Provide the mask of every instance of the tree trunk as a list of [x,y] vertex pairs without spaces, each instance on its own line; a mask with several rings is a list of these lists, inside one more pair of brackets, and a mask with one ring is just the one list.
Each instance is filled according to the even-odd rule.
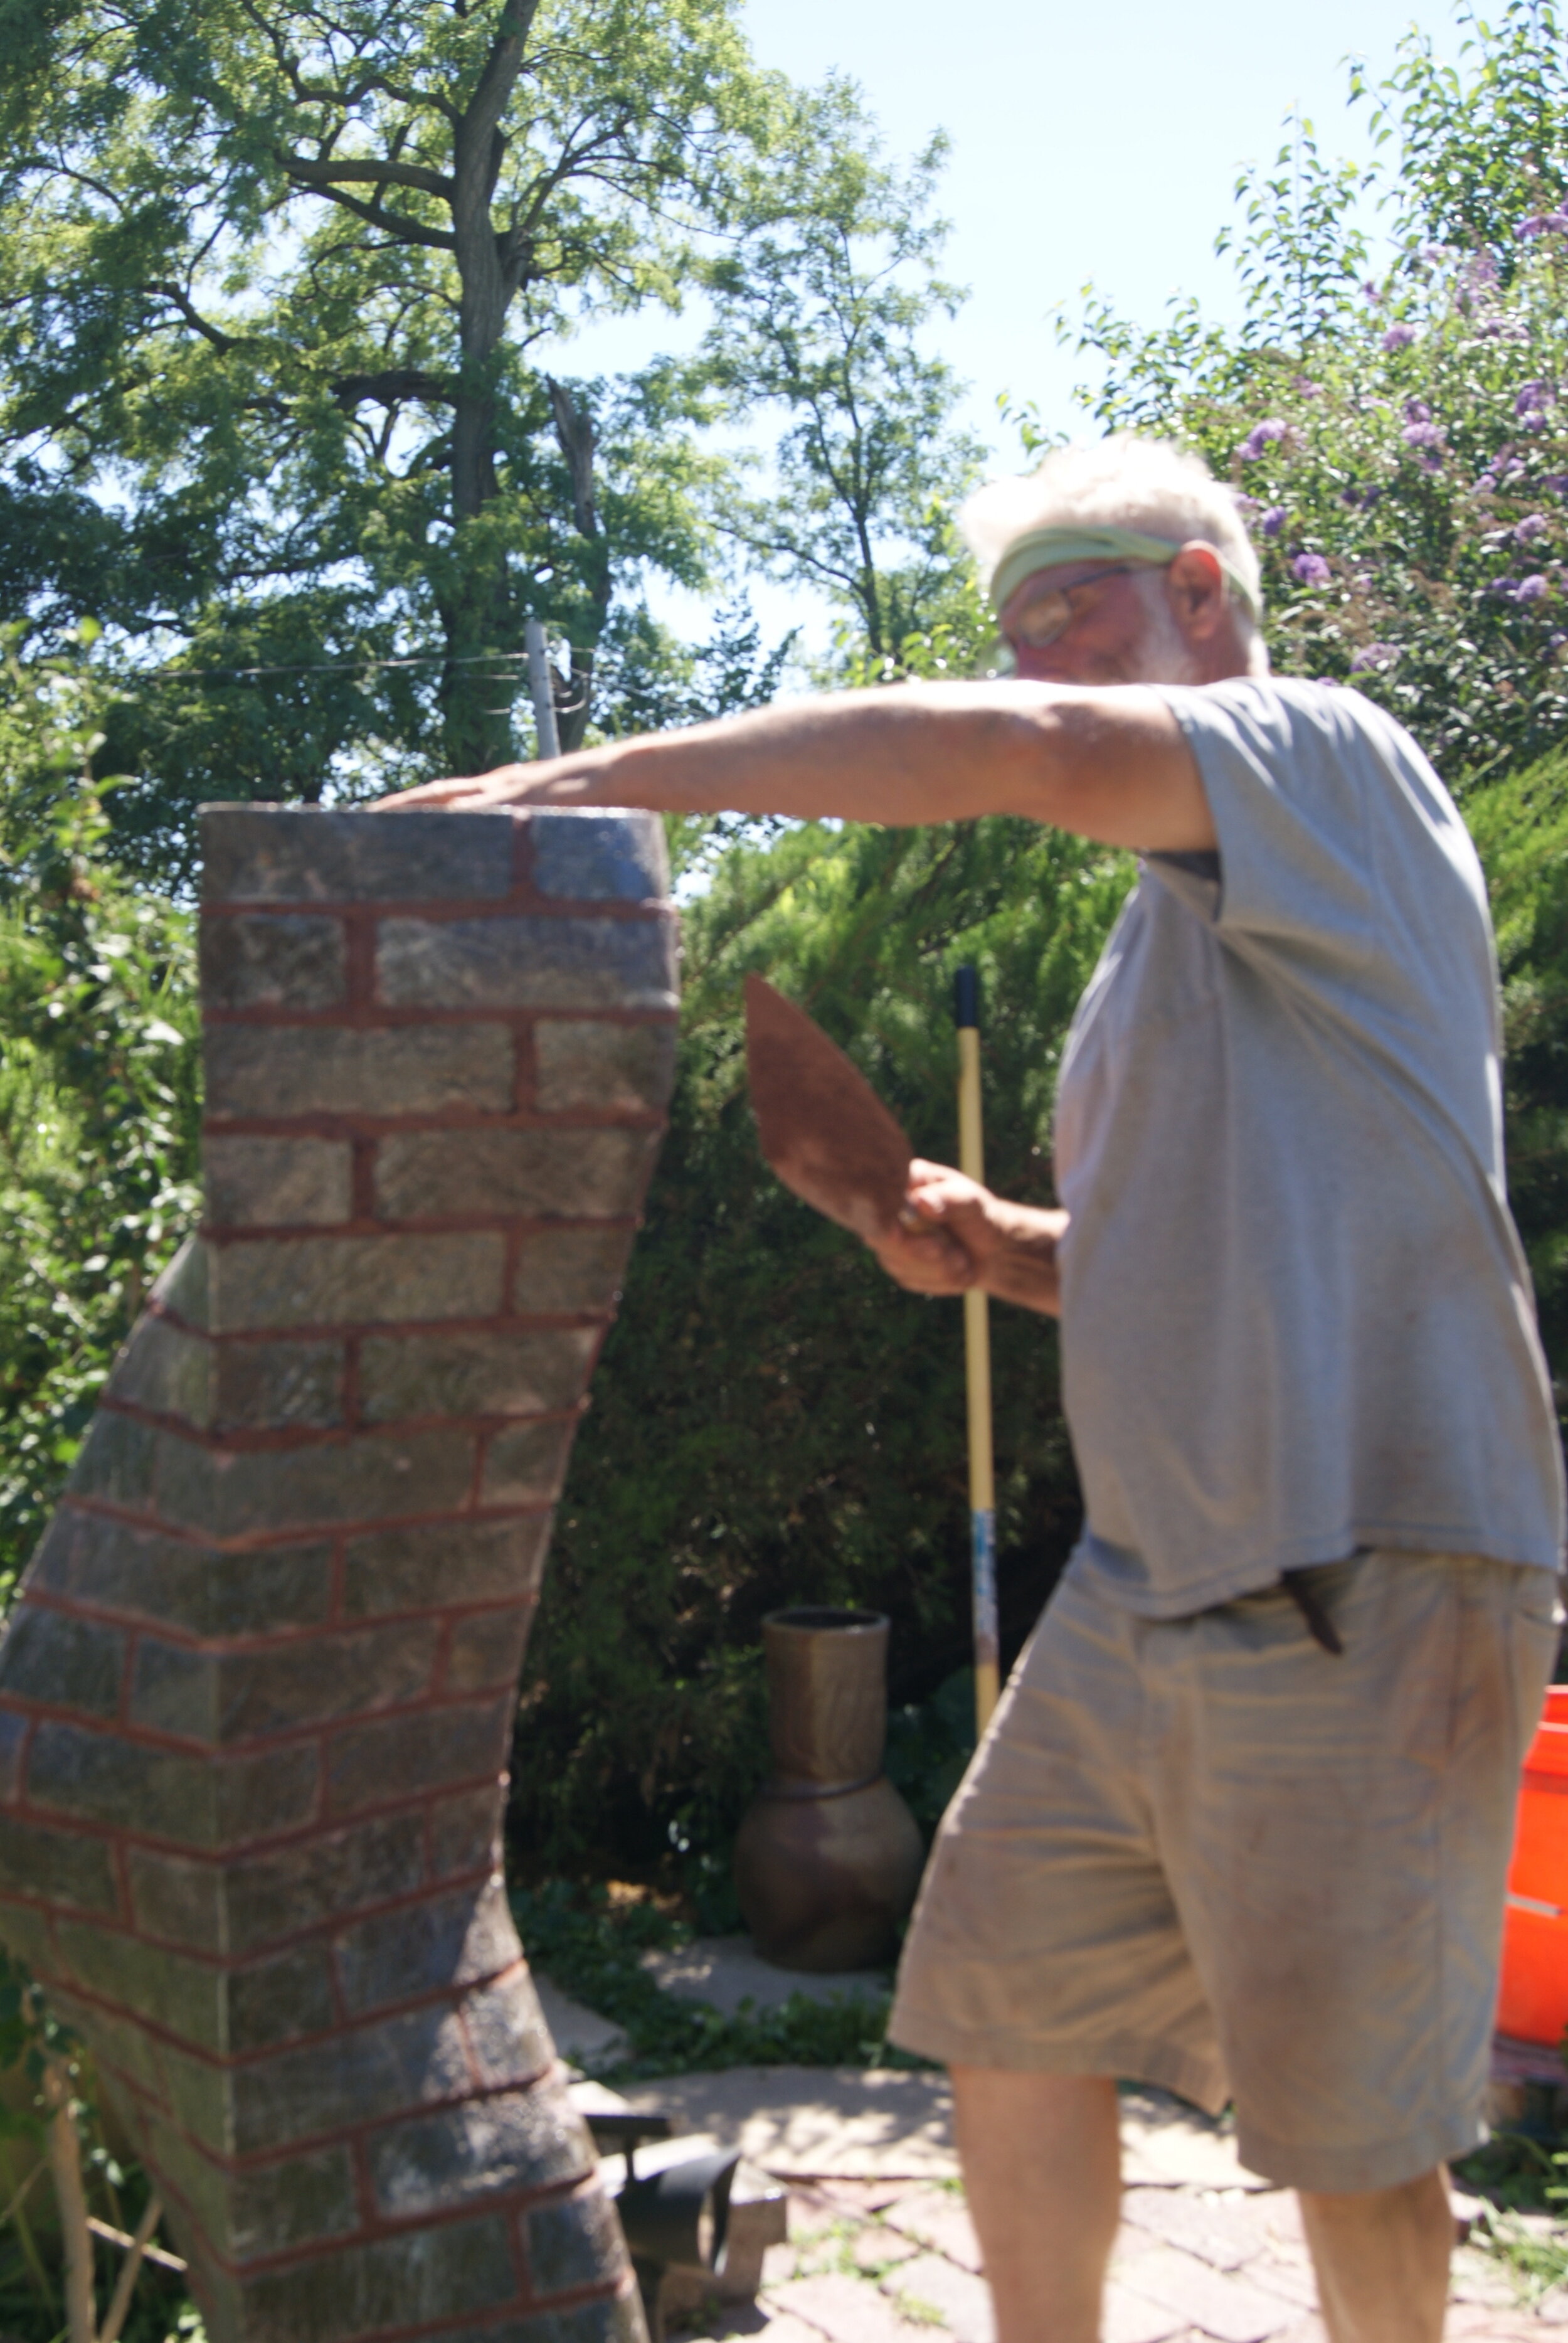
[[454,129],[452,209],[459,286],[460,372],[455,406],[451,461],[456,575],[441,606],[447,656],[441,680],[445,754],[450,771],[465,775],[508,761],[512,755],[511,704],[516,676],[486,655],[518,650],[520,632],[504,549],[486,528],[487,510],[497,498],[495,366],[518,277],[504,265],[490,206],[506,146],[499,125],[518,75],[537,0],[511,0],[472,96]]

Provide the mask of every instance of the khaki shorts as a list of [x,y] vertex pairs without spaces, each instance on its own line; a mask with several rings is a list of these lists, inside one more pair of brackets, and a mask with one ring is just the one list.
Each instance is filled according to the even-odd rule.
[[1342,1657],[1323,1651],[1288,1595],[1275,1589],[1173,1623],[1141,1620],[1077,1583],[1063,1584],[1042,1617],[939,1834],[905,1947],[890,2030],[895,2042],[950,2065],[1116,2077],[1164,2086],[1215,2113],[1233,2096],[1242,2162],[1278,2184],[1332,2193],[1394,2186],[1471,2148],[1482,2139],[1504,1893],[1522,1756],[1539,1716],[1558,1641],[1557,1588],[1548,1573],[1469,1557],[1377,1550],[1309,1574],[1345,1645]]

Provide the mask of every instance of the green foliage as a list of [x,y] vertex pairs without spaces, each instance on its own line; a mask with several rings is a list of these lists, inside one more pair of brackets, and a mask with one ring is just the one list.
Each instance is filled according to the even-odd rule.
[[[763,970],[849,1048],[924,1153],[951,1158],[956,1110],[950,972],[965,958],[982,970],[990,1174],[1006,1193],[1049,1198],[1048,1127],[1057,1058],[1068,1019],[1129,880],[1126,860],[1010,818],[920,831],[805,827],[755,842],[734,836],[688,915],[680,1070],[669,1134],[561,1506],[522,1693],[528,1761],[513,1783],[512,1845],[527,1873],[655,1864],[674,1853],[694,1887],[699,1856],[718,1863],[763,1765],[759,1619],[783,1602],[872,1603],[891,1613],[894,1705],[923,1699],[949,1676],[968,1639],[968,1505],[961,1328],[958,1307],[899,1292],[856,1242],[787,1195],[760,1162],[745,1091],[739,994],[745,970]],[[1054,1329],[1020,1311],[997,1310],[994,1323],[1001,1601],[1010,1644],[1031,1624],[1076,1523],[1077,1499],[1057,1400]]]
[[906,173],[888,164],[860,123],[853,92],[835,83],[804,119],[789,150],[748,180],[740,235],[705,277],[719,314],[704,345],[699,369],[736,417],[780,409],[787,419],[763,493],[728,482],[716,505],[720,529],[770,575],[821,590],[847,620],[834,672],[860,660],[879,680],[911,669],[901,649],[966,613],[967,568],[952,527],[953,498],[976,475],[983,449],[950,421],[960,387],[949,364],[921,352],[916,336],[933,317],[953,316],[963,295],[935,274],[947,224],[930,214],[946,142],[935,138]]
[[[69,2094],[65,2105],[78,2137],[83,2181],[90,2210],[123,2237],[133,2230],[147,2202],[148,2184],[140,2168],[122,2166],[95,2097],[95,2082],[80,2038],[54,2014],[21,1963],[0,1949],[0,2315],[6,2334],[23,2343],[59,2343],[63,2301],[60,2236],[48,2175],[46,2071],[63,2080]],[[144,2260],[122,2335],[125,2343],[206,2343],[199,2315],[186,2297],[178,2274]],[[106,2244],[96,2247],[96,2309],[102,2317],[118,2276],[119,2254]]]
[[1463,809],[1488,873],[1503,983],[1504,1038],[1504,1101],[1510,1200],[1530,1262],[1546,1352],[1554,1372],[1560,1413],[1568,1420],[1568,752],[1560,750],[1523,772],[1468,794]]
[[1532,2303],[1568,2279],[1568,2151],[1551,2137],[1540,2137],[1524,2131],[1498,2129],[1486,2144],[1452,2167],[1462,2186],[1478,2193],[1483,2209],[1471,2227],[1469,2241],[1494,2257],[1508,2272],[1523,2299]]
[[627,2030],[628,2049],[596,2070],[618,2081],[746,2065],[782,2065],[877,2066],[924,2065],[885,2041],[891,1996],[880,1990],[819,2002],[797,1992],[774,2009],[758,2009],[747,2000],[732,2017],[664,1992],[638,1964],[638,1955],[650,1947],[676,1948],[688,1940],[689,1932],[649,1902],[612,1902],[606,1892],[552,1881],[512,1896],[518,1929],[532,1962],[563,1989]]
[[[1173,431],[1196,445],[1244,497],[1262,555],[1272,660],[1281,671],[1356,680],[1410,727],[1453,782],[1543,753],[1568,723],[1563,552],[1568,546],[1568,58],[1553,9],[1513,0],[1494,25],[1471,18],[1462,70],[1442,65],[1424,35],[1409,35],[1395,73],[1377,92],[1356,81],[1398,163],[1387,176],[1324,163],[1307,123],[1298,122],[1271,174],[1249,173],[1238,186],[1242,219],[1219,241],[1234,253],[1245,310],[1240,331],[1226,334],[1181,299],[1158,331],[1132,327],[1089,289],[1076,347],[1101,361],[1102,379],[1085,397],[1103,425]],[[1381,198],[1395,258],[1378,282],[1366,279],[1366,206]],[[1040,443],[1039,422],[1023,412],[1026,442]]]
[[910,1806],[929,1844],[960,1781],[976,1745],[974,1674],[967,1664],[949,1676],[925,1702],[894,1707],[889,1715],[885,1770]]
[[103,692],[79,666],[62,660],[23,666],[12,655],[0,677],[0,1588],[10,1585],[35,1539],[87,1423],[104,1375],[152,1277],[196,1212],[196,1010],[191,918],[166,902],[126,885],[105,855],[107,820],[86,769],[99,738],[93,720]]
[[[552,618],[591,651],[620,568],[648,561],[692,584],[704,568],[691,491],[702,470],[682,414],[657,384],[552,381],[529,353],[583,312],[678,303],[694,236],[722,223],[736,166],[788,125],[785,85],[754,69],[727,0],[484,0],[475,7],[202,0],[198,7],[64,5],[41,12],[5,0],[0,30],[12,67],[0,107],[0,224],[9,294],[0,323],[12,531],[47,605],[79,611],[89,578],[102,616],[132,638],[185,641],[184,667],[253,663],[210,657],[229,631],[317,643],[312,731],[331,756],[363,741],[367,693],[345,688],[334,662],[445,649],[417,696],[371,688],[370,709],[400,717],[400,745],[470,769],[508,753],[513,666],[527,611]],[[230,729],[222,694],[206,727],[187,694],[181,754],[214,771]],[[71,521],[112,481],[114,518],[92,523],[93,569],[70,554]],[[285,774],[298,720],[292,709],[263,740]]]
[[[128,689],[106,713],[106,768],[136,777],[111,805],[120,860],[168,887],[189,880],[191,809],[207,797],[361,795],[440,769],[476,770],[512,755],[526,618],[538,616],[572,647],[557,702],[565,747],[661,694],[666,661],[628,677],[647,573],[698,589],[714,583],[719,549],[808,568],[820,548],[890,639],[940,615],[944,489],[970,454],[951,431],[952,377],[914,348],[920,321],[956,297],[931,275],[940,228],[927,216],[937,148],[904,175],[877,158],[876,131],[846,84],[809,96],[753,64],[734,0],[424,0],[390,11],[377,0],[196,0],[195,6],[0,3],[8,73],[0,103],[0,561],[45,646],[89,611],[104,620]],[[538,351],[597,315],[679,303],[699,287],[713,294],[722,321],[699,363],[586,380],[544,372]],[[761,496],[729,498],[717,430],[779,400],[793,417],[777,479]],[[870,547],[900,547],[897,585],[874,580]],[[866,541],[846,556],[847,509]]]
[[709,720],[769,703],[777,694],[796,639],[793,633],[771,649],[763,649],[760,629],[744,596],[738,596],[717,609],[709,640],[699,648],[681,642],[642,605],[613,612],[602,640],[597,667],[593,730],[607,739]]

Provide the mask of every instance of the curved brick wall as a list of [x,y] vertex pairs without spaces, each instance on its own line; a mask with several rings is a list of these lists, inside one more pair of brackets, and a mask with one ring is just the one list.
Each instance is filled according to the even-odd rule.
[[516,1682],[566,1459],[657,1149],[674,1062],[675,940],[658,824],[643,814],[377,815],[219,807],[204,815],[203,982],[207,1079],[205,1225],[159,1283],[121,1357],[0,1647],[0,1931],[87,2040],[162,2189],[216,2343],[322,2343],[429,2334],[501,2343],[633,2343],[643,2330],[620,2240],[584,2127],[565,2097],[497,1874],[498,1831]]

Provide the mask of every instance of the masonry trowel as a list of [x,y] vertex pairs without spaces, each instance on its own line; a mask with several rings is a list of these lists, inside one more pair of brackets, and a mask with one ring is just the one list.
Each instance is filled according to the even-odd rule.
[[817,1210],[873,1245],[906,1216],[905,1202],[911,1150],[904,1132],[855,1066],[808,1015],[759,976],[748,975],[745,985],[749,1079],[762,1153],[783,1184]]

